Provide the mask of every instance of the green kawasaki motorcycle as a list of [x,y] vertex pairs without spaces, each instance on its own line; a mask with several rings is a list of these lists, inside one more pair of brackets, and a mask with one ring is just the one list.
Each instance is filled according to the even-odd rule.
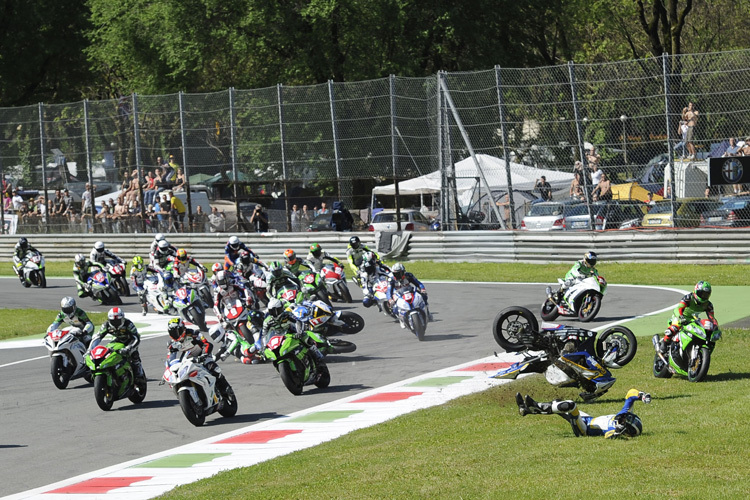
[[655,334],[652,339],[656,351],[654,360],[653,371],[654,376],[658,378],[668,378],[676,373],[687,377],[690,382],[698,382],[704,379],[709,369],[711,355],[715,346],[715,342],[721,338],[721,331],[708,319],[689,318],[688,323],[684,324],[669,346],[667,354],[662,354],[659,350],[660,334]]
[[[328,387],[330,383],[330,374],[327,366],[316,359],[305,343],[290,331],[283,335],[277,335],[270,338],[263,353],[266,360],[272,361],[287,389],[294,395],[302,394],[304,385],[314,385],[320,388]],[[312,331],[304,332],[317,342],[323,343],[326,341]]]
[[126,358],[119,353],[125,344],[117,342],[113,342],[106,345],[96,345],[86,356],[85,361],[93,376],[95,397],[98,406],[105,411],[111,410],[114,402],[121,399],[127,398],[136,405],[142,403],[146,395],[147,387],[145,378],[141,380],[136,379],[133,367]]

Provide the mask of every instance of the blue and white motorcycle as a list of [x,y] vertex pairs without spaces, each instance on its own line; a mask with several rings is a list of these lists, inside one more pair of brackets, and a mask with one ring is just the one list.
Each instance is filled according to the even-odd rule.
[[415,334],[419,341],[424,340],[425,332],[429,317],[425,301],[420,292],[413,286],[410,285],[393,290],[393,295],[396,300],[393,310],[399,321]]
[[578,395],[585,401],[590,401],[606,393],[616,380],[609,370],[623,367],[634,358],[637,348],[636,338],[630,329],[622,326],[611,327],[600,333],[575,327],[543,322],[541,330],[533,313],[524,307],[514,306],[502,310],[495,319],[493,335],[498,344],[508,352],[519,352],[524,359],[499,372],[491,378],[514,379],[523,373],[544,373],[548,382],[559,387],[578,387],[584,390]]

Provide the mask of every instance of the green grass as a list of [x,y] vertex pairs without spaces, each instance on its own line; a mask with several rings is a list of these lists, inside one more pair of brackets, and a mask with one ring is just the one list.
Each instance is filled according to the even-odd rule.
[[355,432],[323,444],[247,468],[224,472],[205,480],[179,487],[159,498],[170,499],[234,498],[239,499],[395,498],[402,499],[453,498],[457,499],[622,497],[665,498],[747,498],[750,469],[750,423],[746,417],[748,406],[746,394],[750,391],[750,331],[729,329],[715,351],[707,382],[692,384],[679,377],[666,380],[653,378],[650,371],[654,353],[644,342],[632,363],[616,372],[618,381],[613,390],[596,403],[581,405],[582,410],[593,415],[614,413],[621,408],[626,391],[632,387],[651,393],[654,401],[648,406],[636,401],[635,411],[644,421],[644,435],[632,440],[606,440],[602,438],[575,438],[568,423],[556,415],[519,416],[514,400],[516,390],[540,400],[575,398],[576,389],[555,389],[539,375],[533,376]]
[[[0,323],[4,326],[0,334],[0,340],[14,339],[15,340],[32,337],[42,338],[47,329],[54,319],[59,310],[23,309],[0,309]],[[106,321],[107,313],[100,313],[88,313],[90,319],[97,326]]]
[[[682,285],[708,279],[713,285],[750,285],[750,275],[747,264],[703,264],[642,264],[601,262],[597,267],[600,272],[610,283]],[[558,277],[563,277],[573,264],[534,264],[502,263],[444,263],[428,261],[405,262],[406,269],[416,275],[419,279],[430,280],[493,281],[522,282],[555,282]],[[73,261],[67,262],[47,262],[47,277],[72,277]],[[13,276],[10,260],[0,261],[0,276]]]

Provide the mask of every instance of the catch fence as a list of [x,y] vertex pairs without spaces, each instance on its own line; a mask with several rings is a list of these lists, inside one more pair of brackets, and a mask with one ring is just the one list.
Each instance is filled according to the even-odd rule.
[[[311,221],[316,207],[340,200],[368,223],[370,208],[415,207],[441,219],[443,229],[518,227],[530,204],[548,191],[535,185],[544,174],[553,200],[578,196],[588,207],[596,199],[609,199],[605,185],[595,189],[594,163],[614,187],[636,182],[656,198],[718,197],[746,192],[744,184],[707,189],[706,158],[731,152],[729,141],[750,138],[750,50],[673,56],[599,64],[570,64],[537,68],[495,68],[483,71],[443,73],[424,78],[390,77],[367,81],[244,90],[229,89],[208,94],[132,95],[116,99],[0,109],[0,163],[10,199],[16,186],[20,198],[0,204],[6,232],[66,232],[155,231],[159,220],[138,188],[124,195],[118,217],[96,214],[96,204],[85,208],[81,200],[87,182],[94,197],[110,192],[117,207],[117,192],[137,178],[142,188],[160,156],[166,161],[171,153],[181,174],[171,188],[182,195],[188,218],[197,212],[194,192],[228,204],[225,226],[251,231],[249,216],[256,203],[275,211],[271,226],[281,231],[304,230],[306,222],[295,224],[293,208],[307,206]],[[176,230],[199,231],[209,224],[204,213],[198,223],[171,224],[168,210],[162,210],[162,223]],[[645,191],[615,188],[613,198],[644,198]],[[688,147],[684,147],[680,122],[685,116],[693,126]],[[56,202],[55,189],[69,188],[72,205]],[[698,214],[683,216],[685,225],[698,225]],[[694,102],[694,112],[683,115],[688,102]],[[42,203],[50,216],[40,215]]]

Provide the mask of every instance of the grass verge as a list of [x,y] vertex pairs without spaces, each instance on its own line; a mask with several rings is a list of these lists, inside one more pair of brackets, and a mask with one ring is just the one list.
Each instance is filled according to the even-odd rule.
[[581,492],[596,491],[611,498],[636,495],[645,498],[746,498],[750,463],[750,449],[744,445],[750,438],[750,422],[745,418],[750,380],[750,332],[746,330],[727,330],[714,355],[707,382],[692,384],[679,377],[665,380],[652,377],[653,351],[644,343],[632,363],[615,373],[619,382],[599,402],[581,405],[582,410],[594,416],[618,412],[628,389],[634,387],[653,394],[652,405],[636,404],[635,411],[644,420],[644,435],[628,441],[597,438],[575,438],[567,422],[555,415],[519,417],[514,400],[516,390],[540,400],[576,398],[576,389],[556,389],[537,375],[401,417],[370,428],[359,430],[330,442],[253,466],[231,471],[178,488],[159,498],[169,500],[225,497],[240,499],[396,498],[403,499],[444,498],[580,498]]
[[[25,309],[0,309],[0,324],[4,325],[3,329],[0,333],[0,340],[17,339],[32,337],[37,337],[41,339],[43,334],[55,318],[59,310]],[[106,321],[107,315],[106,311],[101,313],[87,313],[92,322],[96,325],[99,325]]]

